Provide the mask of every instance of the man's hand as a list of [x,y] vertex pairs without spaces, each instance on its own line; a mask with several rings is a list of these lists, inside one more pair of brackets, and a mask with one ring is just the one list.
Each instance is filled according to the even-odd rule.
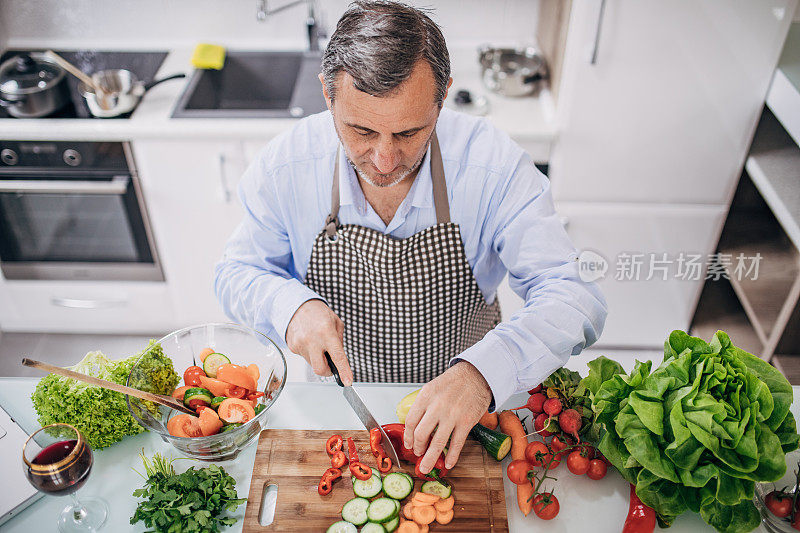
[[412,448],[417,457],[425,453],[419,469],[423,473],[429,473],[450,438],[449,449],[445,459],[446,468],[452,468],[456,463],[469,432],[486,411],[491,401],[492,393],[485,379],[473,365],[465,361],[460,361],[423,387],[407,415],[405,423],[404,443],[407,448]]
[[324,355],[325,350],[329,353],[345,386],[353,384],[353,374],[343,347],[343,336],[344,326],[342,320],[321,300],[313,299],[305,302],[299,307],[288,324],[286,335],[286,344],[291,351],[300,355],[307,361],[317,375],[330,377],[331,373]]

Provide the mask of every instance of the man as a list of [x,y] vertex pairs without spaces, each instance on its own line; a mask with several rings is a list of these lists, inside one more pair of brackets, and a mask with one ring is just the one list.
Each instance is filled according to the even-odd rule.
[[[216,293],[230,317],[267,333],[304,358],[318,376],[331,375],[324,355],[328,352],[344,381],[423,382],[424,386],[406,419],[405,444],[424,457],[420,468],[427,473],[449,440],[447,467],[455,465],[469,431],[487,409],[501,406],[511,394],[534,386],[599,337],[606,315],[605,301],[596,286],[579,280],[575,251],[555,213],[548,183],[519,146],[484,120],[441,108],[451,83],[448,51],[439,28],[422,12],[402,4],[362,1],[352,4],[339,21],[325,53],[320,80],[329,111],[301,120],[293,129],[269,143],[243,177],[239,191],[245,210],[244,220],[233,235],[216,270]],[[526,306],[507,321],[501,322],[495,291],[506,273]]]

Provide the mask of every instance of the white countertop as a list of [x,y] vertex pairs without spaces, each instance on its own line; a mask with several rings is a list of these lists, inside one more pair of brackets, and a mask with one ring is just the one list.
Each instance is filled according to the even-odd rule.
[[[192,72],[190,61],[192,48],[172,49],[161,66],[157,77],[183,72],[187,73],[187,78],[158,85],[146,93],[138,107],[129,119],[0,119],[0,138],[20,140],[132,140],[148,138],[179,139],[268,139],[292,126],[298,119],[227,119],[171,118],[172,111]],[[507,98],[490,93],[482,86],[476,48],[451,49],[452,74],[454,79],[450,99],[461,89],[469,89],[474,95],[485,94],[489,102],[489,119],[519,142],[530,143],[549,143],[555,138],[554,111],[549,91],[545,91],[538,97]],[[76,42],[75,49],[86,48]],[[12,40],[8,48],[16,48]]]
[[[505,479],[505,494],[511,532],[538,531],[557,533],[584,531],[618,533],[628,512],[629,486],[615,470],[599,481],[572,475],[563,465],[553,473],[558,477],[555,488],[561,507],[561,513],[552,521],[544,522],[531,515],[523,517],[516,504],[515,486]],[[78,495],[104,496],[110,507],[109,523],[101,530],[114,533],[125,531],[143,531],[142,523],[133,528],[128,522],[138,504],[132,493],[144,481],[132,469],[142,470],[138,453],[142,450],[149,456],[157,452],[179,456],[170,446],[151,433],[142,433],[95,453],[95,462],[91,476]],[[356,429],[361,427],[360,422],[349,407],[335,384],[307,383],[288,383],[272,409],[269,427],[289,429]],[[38,380],[30,378],[0,378],[0,405],[29,433],[39,427],[29,398]],[[45,496],[2,526],[3,531],[25,533],[55,531],[56,517],[66,502],[66,498]],[[411,385],[356,385],[360,393],[381,423],[395,422],[395,404],[415,386]],[[247,497],[256,449],[254,445],[243,451],[236,460],[219,463],[236,481],[236,488],[240,497]],[[697,514],[685,513],[676,519],[669,531],[679,533],[714,530],[703,522]],[[240,520],[226,531],[240,531],[245,509],[243,504],[235,514]],[[797,400],[800,387],[793,387],[795,396],[792,412],[800,420],[800,404]],[[517,395],[509,400],[507,407],[524,403],[523,395]],[[198,464],[182,460],[175,465],[180,469]],[[2,461],[21,462],[20,457],[1,457]],[[503,463],[504,468],[510,459],[506,458]],[[766,532],[762,525],[757,531]]]

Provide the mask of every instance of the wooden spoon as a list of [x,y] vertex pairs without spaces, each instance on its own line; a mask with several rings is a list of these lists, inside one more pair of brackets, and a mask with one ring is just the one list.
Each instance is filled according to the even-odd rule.
[[51,58],[55,62],[71,74],[93,89],[100,105],[104,109],[111,109],[113,104],[110,98],[113,93],[107,89],[96,83],[94,79],[79,69],[62,57],[51,50],[48,50],[44,53]]
[[187,407],[176,399],[170,396],[161,395],[143,391],[87,375],[39,361],[23,358],[22,365],[43,370],[49,373],[60,375],[103,388],[115,391],[124,394],[157,403],[181,412],[197,416],[196,412]]

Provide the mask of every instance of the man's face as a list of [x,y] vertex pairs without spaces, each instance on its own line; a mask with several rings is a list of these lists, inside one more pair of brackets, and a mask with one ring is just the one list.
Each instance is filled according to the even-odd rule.
[[331,101],[326,87],[323,82],[323,92],[347,156],[362,179],[377,187],[387,187],[398,184],[417,169],[424,156],[433,133],[440,109],[435,99],[435,81],[432,70],[426,61],[419,60],[408,78],[390,94],[377,97],[360,91],[353,86],[353,78],[346,72],[339,73],[335,101]]

